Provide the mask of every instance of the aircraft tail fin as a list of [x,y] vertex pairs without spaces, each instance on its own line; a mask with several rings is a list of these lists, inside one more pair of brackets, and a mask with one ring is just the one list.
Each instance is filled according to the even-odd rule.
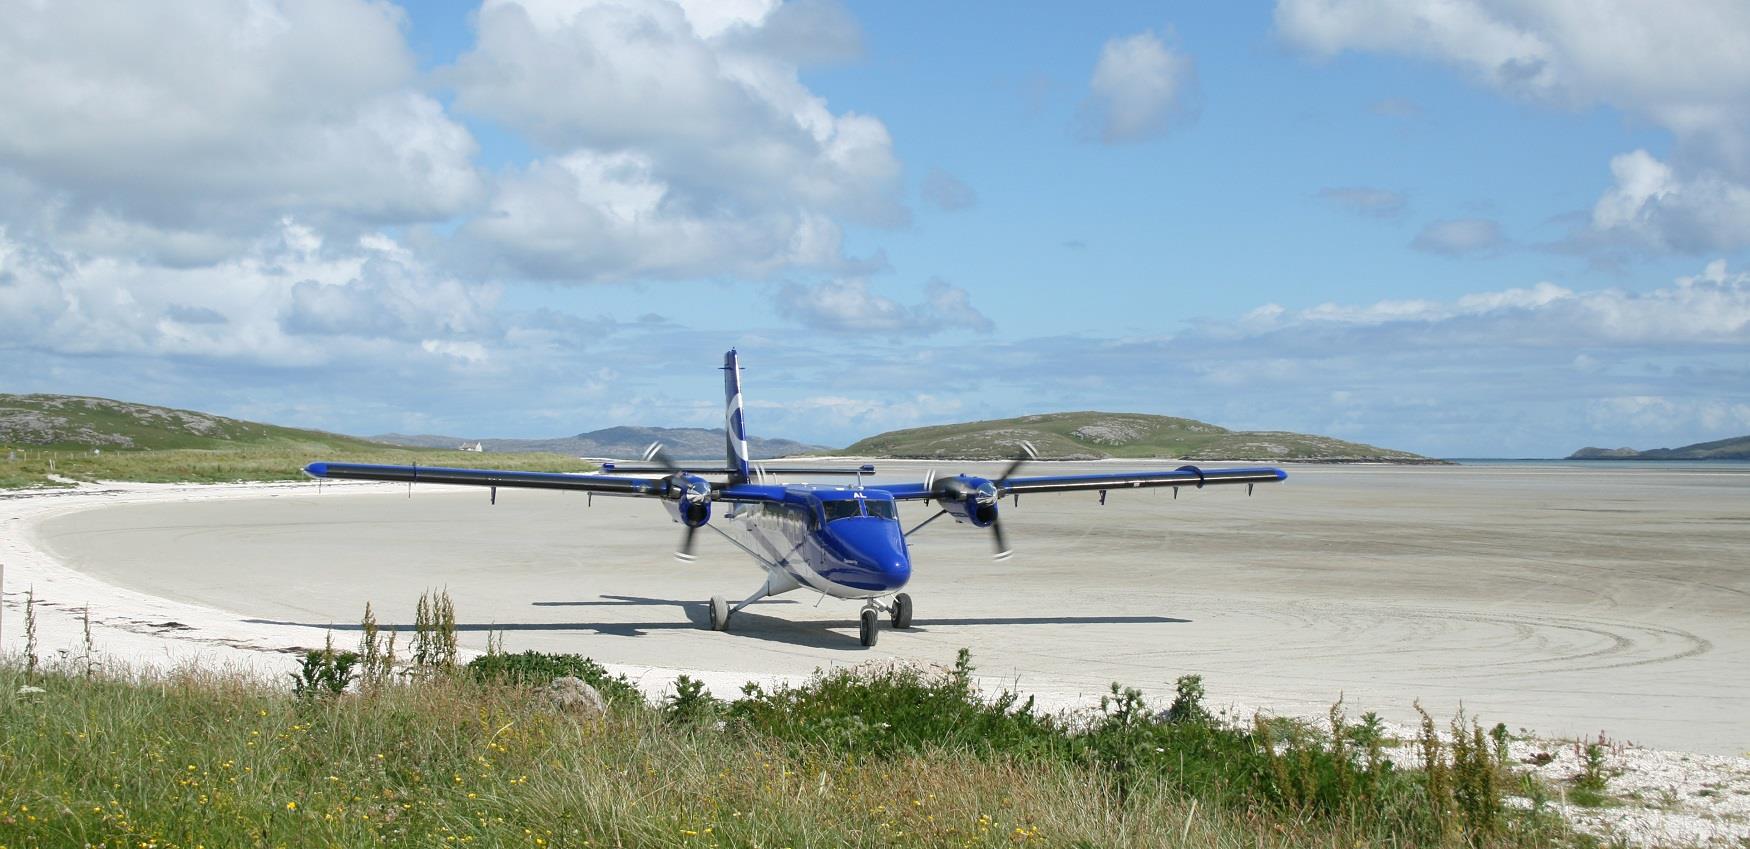
[[725,431],[727,463],[732,483],[746,483],[749,479],[749,457],[744,418],[738,354],[734,348],[726,352],[723,366],[726,403]]

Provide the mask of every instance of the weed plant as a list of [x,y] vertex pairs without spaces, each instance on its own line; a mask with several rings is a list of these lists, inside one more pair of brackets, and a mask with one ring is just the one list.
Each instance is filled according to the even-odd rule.
[[[725,704],[685,678],[661,704],[647,705],[630,685],[584,657],[527,653],[479,657],[454,675],[436,674],[318,698],[297,698],[243,675],[197,669],[135,674],[108,665],[88,677],[72,663],[38,670],[43,693],[0,710],[0,846],[24,847],[377,846],[847,846],[1278,847],[1376,846],[1519,847],[1568,839],[1548,816],[1462,801],[1474,749],[1488,754],[1476,725],[1463,744],[1423,739],[1433,770],[1399,770],[1369,756],[1337,706],[1328,733],[1300,724],[1225,725],[1202,710],[1196,681],[1182,681],[1176,710],[1154,715],[1138,690],[1116,688],[1098,715],[1078,723],[1044,715],[1009,693],[985,699],[973,684],[969,657],[936,674],[898,665],[823,672],[804,685],[748,690]],[[609,697],[607,715],[585,719],[554,711],[537,690],[560,673],[585,678]],[[17,660],[0,663],[0,693],[16,693],[27,672]],[[1452,789],[1431,797],[1432,773]],[[1475,784],[1498,802],[1499,784]]]
[[610,674],[604,667],[589,658],[575,654],[558,654],[527,651],[521,653],[480,655],[465,665],[469,677],[484,684],[541,687],[559,677],[576,677],[591,685],[611,704],[629,706],[643,704],[643,694],[625,677]]

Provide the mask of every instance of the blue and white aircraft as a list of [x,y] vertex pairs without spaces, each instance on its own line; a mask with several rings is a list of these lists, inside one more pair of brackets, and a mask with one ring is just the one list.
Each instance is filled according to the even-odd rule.
[[[675,557],[691,562],[695,532],[708,526],[754,559],[766,574],[762,585],[733,606],[721,595],[710,600],[710,626],[724,631],[734,613],[763,598],[804,588],[841,599],[861,600],[860,641],[865,647],[876,644],[879,618],[886,613],[894,628],[909,628],[913,614],[912,598],[902,591],[913,571],[906,539],[941,516],[991,532],[997,560],[1011,556],[999,517],[999,499],[1023,493],[1097,491],[1103,504],[1108,491],[1118,489],[1246,484],[1284,481],[1287,473],[1277,468],[1200,469],[1189,465],[1174,470],[1017,477],[1026,461],[1037,455],[1031,445],[995,479],[972,475],[938,476],[932,471],[920,482],[876,485],[862,482],[875,468],[770,468],[749,462],[737,351],[731,349],[724,358],[726,466],[721,468],[682,467],[656,444],[644,454],[655,466],[633,467],[604,464],[599,475],[321,462],[308,464],[305,471],[315,478],[474,485],[493,488],[510,487],[568,490],[603,495],[660,499],[685,531]],[[898,502],[918,502],[937,511],[909,530],[901,529]],[[776,482],[777,475],[852,475],[852,485]],[[714,503],[727,505],[720,522],[711,522]]]

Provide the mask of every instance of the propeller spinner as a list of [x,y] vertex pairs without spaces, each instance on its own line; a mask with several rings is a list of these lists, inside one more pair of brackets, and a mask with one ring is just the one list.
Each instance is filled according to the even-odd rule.
[[693,552],[697,529],[707,523],[714,494],[708,482],[694,475],[686,473],[666,451],[660,442],[652,442],[642,454],[643,461],[655,463],[671,473],[669,478],[670,496],[677,501],[675,510],[677,517],[684,525],[682,538],[674,553],[675,559],[682,562],[691,562],[697,559]]

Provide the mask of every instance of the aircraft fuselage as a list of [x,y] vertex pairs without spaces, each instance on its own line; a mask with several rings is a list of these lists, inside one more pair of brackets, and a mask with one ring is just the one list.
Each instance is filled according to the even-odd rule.
[[767,568],[771,593],[802,587],[845,599],[875,598],[897,592],[908,582],[912,566],[893,498],[881,489],[815,485],[771,486],[780,499],[736,506],[719,527],[724,535]]

